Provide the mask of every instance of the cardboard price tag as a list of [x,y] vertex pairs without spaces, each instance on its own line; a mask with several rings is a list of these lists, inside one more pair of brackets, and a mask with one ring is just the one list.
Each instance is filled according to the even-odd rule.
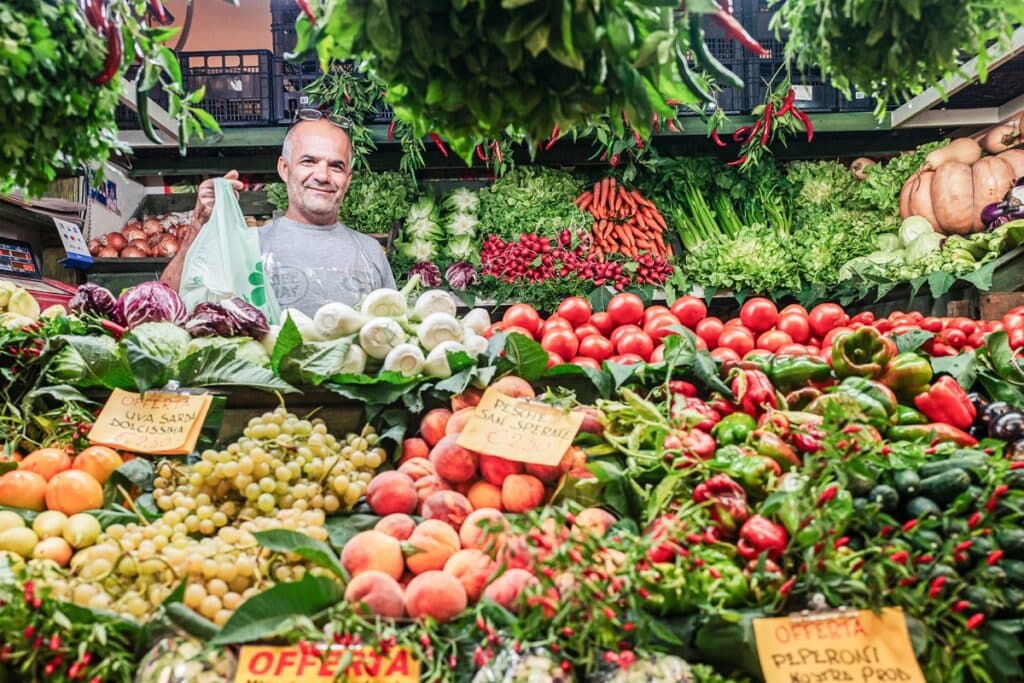
[[477,452],[526,463],[553,466],[557,465],[572,443],[583,422],[583,415],[569,412],[559,408],[531,401],[509,397],[493,389],[487,389],[456,442],[459,446]]
[[420,679],[420,663],[407,647],[393,647],[385,656],[371,648],[351,650],[352,660],[346,671],[339,679],[335,677],[346,649],[338,647],[319,654],[301,652],[298,647],[247,645],[241,648],[238,667],[234,679],[235,683],[332,683],[336,680],[344,680],[349,683],[418,683]]
[[926,683],[914,654],[902,610],[898,608],[885,608],[877,615],[868,610],[810,618],[788,617],[754,620],[753,624],[759,659],[766,683],[809,683],[841,681],[860,683]]
[[212,403],[212,395],[159,394],[149,391],[144,399],[140,394],[115,389],[101,411],[88,435],[89,441],[94,444],[141,453],[160,455],[187,455],[192,453],[200,434],[203,423]]

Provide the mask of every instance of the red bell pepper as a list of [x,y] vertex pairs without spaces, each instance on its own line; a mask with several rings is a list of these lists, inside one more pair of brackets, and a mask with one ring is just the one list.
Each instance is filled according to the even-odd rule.
[[949,376],[943,376],[934,382],[929,390],[914,397],[915,406],[931,421],[952,425],[960,429],[966,429],[972,425],[976,417],[976,409],[966,393],[956,380]]
[[717,474],[695,487],[692,496],[694,502],[699,503],[711,502],[710,515],[716,527],[722,532],[731,535],[736,531],[737,527],[748,519],[749,515],[746,493],[743,487],[726,474]]
[[737,544],[737,552],[743,559],[752,560],[766,553],[768,558],[777,562],[782,556],[788,544],[789,536],[783,527],[760,515],[754,515],[747,520],[740,529],[740,538]]
[[767,407],[774,408],[778,406],[774,387],[770,379],[764,372],[754,369],[743,369],[735,368],[731,374],[732,378],[731,389],[739,404],[742,411],[756,417]]

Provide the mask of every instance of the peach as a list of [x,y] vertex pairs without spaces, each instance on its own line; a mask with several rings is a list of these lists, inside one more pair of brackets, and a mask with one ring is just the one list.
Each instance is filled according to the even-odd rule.
[[533,565],[533,555],[530,547],[526,540],[523,536],[514,535],[507,537],[498,552],[496,560],[499,565],[503,565],[508,569],[525,569]]
[[47,486],[47,480],[41,475],[33,471],[12,470],[0,476],[0,505],[11,507],[41,511],[45,509],[45,498]]
[[459,551],[450,557],[444,567],[443,571],[457,578],[462,584],[470,603],[475,603],[480,597],[491,576],[497,568],[496,563],[482,551],[474,549],[465,549]]
[[478,454],[457,445],[458,434],[449,434],[440,440],[433,448],[430,454],[430,461],[441,478],[454,483],[468,481],[476,475],[477,470]]
[[64,449],[50,447],[37,450],[24,457],[17,469],[37,473],[48,481],[59,473],[68,470],[72,467],[72,460]]
[[474,509],[487,508],[501,509],[501,488],[485,481],[477,481],[472,484],[466,494]]
[[513,568],[506,571],[498,577],[486,587],[483,593],[483,598],[492,600],[507,609],[512,610],[516,609],[519,596],[526,587],[532,584],[539,583],[535,576],[525,569]]
[[572,412],[581,413],[585,416],[580,428],[580,432],[599,435],[603,434],[603,427],[601,420],[604,416],[603,412],[596,408],[587,406],[581,406],[573,408]]
[[410,551],[405,559],[406,565],[410,571],[417,575],[432,570],[440,570],[451,556],[460,550],[459,536],[451,526],[439,520],[430,519],[420,523],[412,533],[407,541]]
[[420,425],[420,434],[424,441],[431,447],[435,446],[445,435],[446,426],[453,413],[447,409],[439,408],[430,411],[424,415]]
[[101,484],[105,484],[113,472],[123,465],[124,461],[118,453],[110,448],[102,446],[90,446],[77,454],[73,461],[72,468],[82,470],[89,474]]
[[536,477],[546,484],[552,484],[558,481],[561,475],[569,471],[574,463],[575,455],[574,447],[570,447],[563,455],[558,464],[553,466],[529,463],[525,465],[525,472]]
[[475,407],[467,407],[453,413],[446,426],[445,433],[447,435],[459,434],[464,429],[466,424],[475,411]]
[[380,571],[397,580],[402,575],[404,568],[402,549],[398,539],[376,530],[368,530],[356,534],[343,547],[340,559],[343,567],[353,577],[370,570]]
[[412,517],[407,514],[399,513],[394,513],[384,517],[374,526],[374,530],[378,531],[401,541],[407,540],[416,526],[416,522]]
[[439,491],[430,495],[423,503],[421,509],[421,516],[425,519],[436,519],[447,523],[458,530],[467,517],[473,510],[472,506],[465,496],[455,491]]
[[451,403],[453,413],[468,407],[474,407],[479,404],[482,397],[482,391],[474,387],[468,387],[463,393],[453,396]]
[[424,439],[415,437],[403,439],[402,448],[402,454],[400,463],[404,463],[415,458],[428,458],[430,447]]
[[467,496],[470,489],[478,480],[475,477],[467,481],[461,482],[453,484],[452,489],[453,490],[464,496]]
[[527,512],[539,506],[544,502],[545,496],[544,485],[540,479],[527,474],[508,475],[502,486],[502,506],[507,511],[517,513]]
[[403,616],[404,610],[404,596],[402,588],[394,578],[383,572],[375,570],[370,570],[362,573],[352,579],[346,588],[344,595],[346,601],[350,603],[364,605],[372,615],[389,618],[399,618]]
[[602,508],[591,507],[583,510],[575,516],[575,520],[573,526],[573,531],[575,535],[580,536],[585,533],[589,533],[602,537],[615,522],[616,518],[610,513]]
[[522,473],[524,468],[522,463],[510,460],[497,456],[481,454],[479,458],[479,465],[480,473],[483,479],[490,483],[500,487],[508,475]]
[[77,513],[102,508],[104,499],[103,488],[95,478],[81,470],[66,470],[53,476],[47,483],[45,493],[45,502],[48,509],[60,511],[69,516]]
[[536,393],[527,381],[516,376],[508,375],[491,384],[489,388],[494,389],[507,396],[514,398],[521,398],[532,399],[536,398]]
[[403,461],[397,470],[410,477],[414,482],[423,477],[436,474],[433,464],[425,457],[418,457]]
[[440,623],[447,622],[459,615],[467,607],[467,596],[462,584],[453,576],[438,570],[423,572],[409,582],[405,595],[405,609],[409,617],[416,619],[430,617]]
[[415,487],[420,505],[431,495],[438,491],[452,490],[450,484],[436,475],[427,475],[415,481]]
[[504,544],[505,533],[510,525],[500,511],[492,508],[482,508],[473,511],[462,524],[459,531],[460,542],[463,548],[482,550],[492,552]]
[[419,500],[417,490],[413,479],[406,474],[398,471],[387,471],[376,475],[370,482],[366,490],[366,499],[372,511],[376,514],[383,516],[395,513],[403,513],[408,514],[415,511]]

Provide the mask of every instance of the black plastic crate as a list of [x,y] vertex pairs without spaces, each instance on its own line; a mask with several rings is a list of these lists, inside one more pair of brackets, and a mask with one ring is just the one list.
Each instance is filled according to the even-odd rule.
[[866,93],[857,92],[855,89],[851,89],[851,96],[849,99],[841,93],[837,91],[838,110],[841,112],[855,112],[874,111],[876,104],[876,99],[867,95]]
[[[140,127],[137,111],[123,104],[118,104],[115,108],[115,119],[119,129],[124,130],[138,130]],[[158,85],[148,93],[150,99],[163,108],[167,109],[169,102],[168,94]],[[138,68],[136,64],[126,70],[123,75],[124,80],[131,84],[134,93],[134,83]]]
[[277,102],[277,118],[279,123],[291,123],[297,110],[303,108],[317,106],[317,102],[313,101],[305,91],[307,87],[323,75],[318,63],[314,61],[292,62],[275,57],[274,64],[274,81],[276,85],[275,98]]
[[367,117],[366,123],[373,124],[389,124],[394,118],[394,112],[382,101],[377,101],[375,108],[375,112]]
[[242,126],[269,125],[276,121],[272,88],[272,52],[265,50],[244,50],[240,51],[184,52],[179,54],[185,88],[190,91],[205,86],[205,96],[200,106],[216,118],[222,126]]

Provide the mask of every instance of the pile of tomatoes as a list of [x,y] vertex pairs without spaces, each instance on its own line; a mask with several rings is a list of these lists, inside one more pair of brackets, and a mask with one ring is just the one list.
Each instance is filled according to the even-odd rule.
[[842,331],[872,325],[884,333],[902,334],[919,329],[935,334],[921,348],[933,356],[952,355],[982,346],[985,334],[1000,329],[1006,329],[1013,349],[1024,347],[1024,307],[1012,310],[999,321],[978,321],[963,317],[941,318],[914,312],[895,312],[879,320],[870,311],[852,315],[836,303],[822,303],[809,310],[797,304],[791,304],[779,310],[771,300],[759,297],[746,300],[736,317],[725,321],[709,315],[704,301],[694,296],[684,296],[668,306],[656,305],[645,307],[641,297],[625,291],[612,297],[605,312],[594,312],[588,300],[582,297],[571,297],[562,301],[555,314],[545,320],[529,304],[514,304],[485,334],[488,338],[498,331],[519,333],[538,341],[549,355],[549,365],[568,363],[597,368],[604,361],[625,364],[660,361],[664,351],[663,339],[673,333],[672,328],[681,324],[696,334],[698,347],[710,350],[712,356],[721,361],[740,359],[749,353],[758,351],[786,355],[821,355],[830,348],[833,338]]

